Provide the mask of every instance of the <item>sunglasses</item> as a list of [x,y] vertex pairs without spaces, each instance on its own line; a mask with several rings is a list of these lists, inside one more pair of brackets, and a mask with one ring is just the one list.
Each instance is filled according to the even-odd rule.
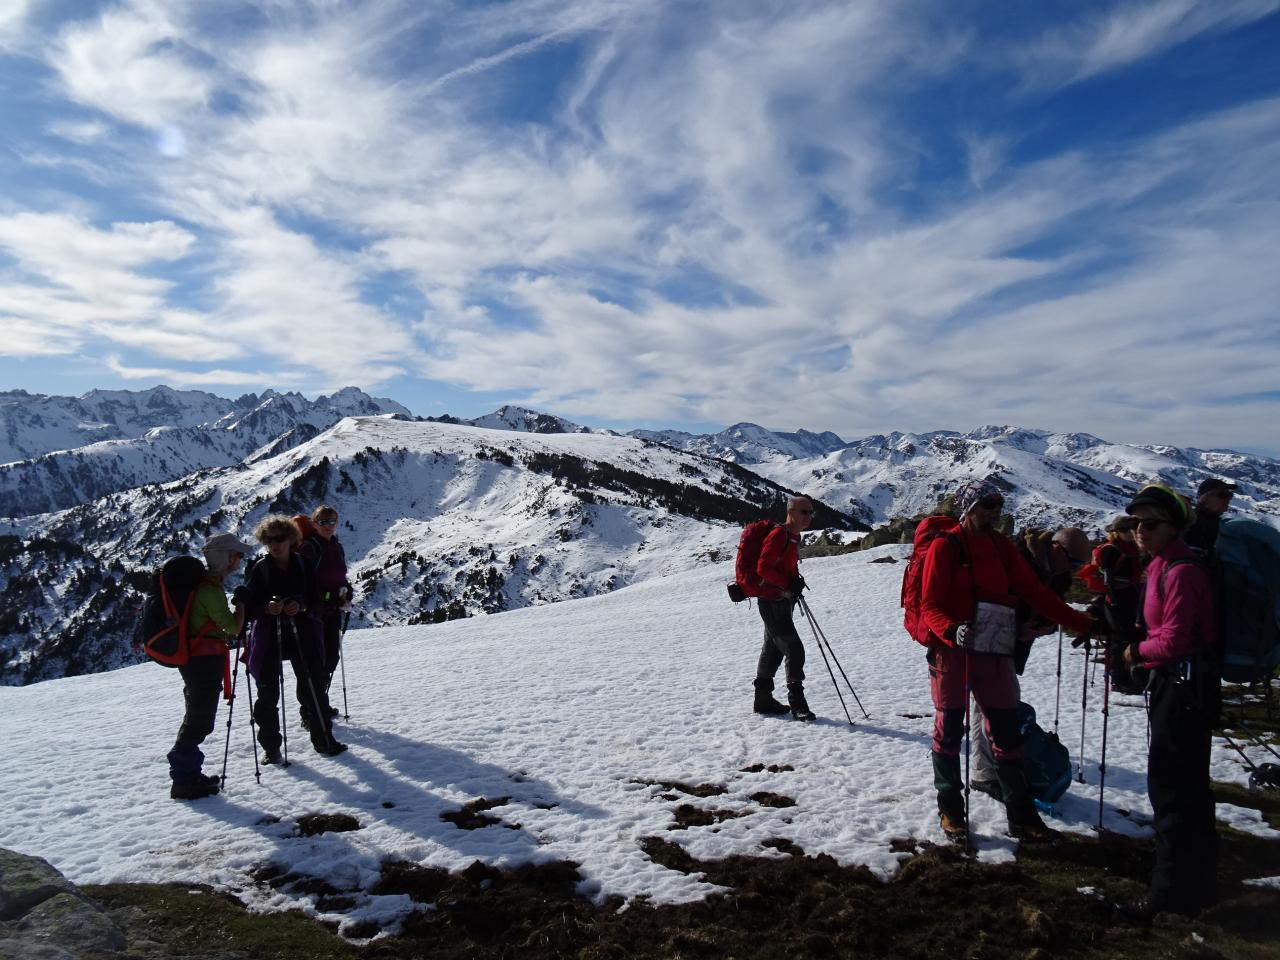
[[262,537],[262,542],[268,545],[288,542],[292,538],[282,535],[271,535]]
[[339,520],[335,519],[328,519],[316,521],[318,526],[326,526],[324,527],[336,526]]
[[1226,500],[1231,500],[1234,495],[1232,491],[1224,490],[1218,489],[1220,490],[1214,490],[1208,491],[1206,495]]
[[1165,520],[1158,518],[1149,518],[1138,520],[1135,524],[1134,529],[1139,529],[1150,532],[1159,528],[1161,524],[1166,523]]

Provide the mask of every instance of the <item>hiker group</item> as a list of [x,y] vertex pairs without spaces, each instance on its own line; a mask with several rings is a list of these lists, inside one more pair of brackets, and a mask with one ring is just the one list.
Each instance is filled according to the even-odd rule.
[[[1064,629],[1089,656],[1094,639],[1101,643],[1106,692],[1143,692],[1149,700],[1150,740],[1148,783],[1156,836],[1156,865],[1140,912],[1195,912],[1213,901],[1216,842],[1209,764],[1211,732],[1219,717],[1221,678],[1240,681],[1263,662],[1268,675],[1278,666],[1275,585],[1280,581],[1280,531],[1248,520],[1221,521],[1236,487],[1215,478],[1201,484],[1195,503],[1158,483],[1141,488],[1107,530],[1107,540],[1095,549],[1081,530],[1026,531],[1015,540],[1001,533],[1004,493],[990,481],[967,482],[952,495],[952,512],[919,521],[901,587],[904,627],[924,649],[934,715],[930,756],[941,829],[949,839],[969,845],[970,790],[977,789],[1004,803],[1009,835],[1031,841],[1053,840],[1037,805],[1055,801],[1070,783],[1070,755],[1055,734],[1039,729],[1032,706],[1021,701],[1020,678],[1037,638],[1058,630],[1059,693]],[[141,637],[151,658],[179,669],[184,685],[185,716],[168,756],[172,798],[195,799],[217,793],[224,778],[204,774],[201,745],[213,730],[220,694],[233,706],[242,662],[255,738],[255,764],[289,764],[284,662],[292,664],[299,721],[316,752],[332,758],[347,749],[334,735],[330,687],[342,664],[342,639],[353,598],[335,508],[323,505],[308,516],[268,515],[253,533],[265,554],[250,565],[228,603],[225,582],[258,548],[226,532],[208,538],[203,560],[182,556],[163,565],[144,613]],[[863,705],[804,598],[807,583],[800,572],[801,536],[814,520],[814,502],[795,495],[781,521],[749,523],[740,539],[731,599],[756,598],[764,630],[754,681],[754,712],[814,721],[804,688],[806,652],[793,617],[801,611],[851,724],[836,669],[861,710]],[[1063,599],[1077,577],[1097,598],[1087,610],[1077,610]],[[1245,647],[1218,647],[1218,631],[1250,638]],[[784,668],[786,704],[774,698],[775,676]],[[1101,772],[1105,776],[1105,707]]]
[[[1057,800],[1070,784],[1070,754],[1055,736],[1038,728],[1033,707],[1021,701],[1020,678],[1036,638],[1062,628],[1086,654],[1086,686],[1092,642],[1098,641],[1105,671],[1101,776],[1105,777],[1106,719],[1110,692],[1144,693],[1149,702],[1150,733],[1148,788],[1156,837],[1156,861],[1147,894],[1133,909],[1147,918],[1163,910],[1191,914],[1215,901],[1216,847],[1214,803],[1209,774],[1211,732],[1219,718],[1221,678],[1241,682],[1272,674],[1278,664],[1276,586],[1280,579],[1280,531],[1249,520],[1221,521],[1236,487],[1215,477],[1200,484],[1194,503],[1163,484],[1145,485],[1107,527],[1107,539],[1095,549],[1079,528],[1026,531],[1015,540],[999,532],[1005,499],[1000,488],[987,480],[965,483],[952,496],[953,514],[925,517],[916,527],[901,593],[905,629],[925,650],[934,715],[931,761],[941,829],[950,840],[969,846],[969,790],[976,789],[1004,802],[1010,836],[1048,842],[1058,835],[1044,823],[1039,808]],[[796,607],[808,618],[821,651],[824,638],[802,596],[807,585],[799,570],[800,535],[809,525],[814,505],[804,497],[794,497],[781,524],[758,520],[741,534],[732,599],[756,598],[765,636],[755,679],[754,712],[814,720],[803,690],[805,650],[792,620]],[[1096,597],[1086,610],[1075,609],[1063,599],[1077,576]],[[773,698],[774,675],[786,663],[787,705]],[[1234,639],[1225,650],[1217,643],[1220,627]],[[1058,671],[1060,696],[1062,648],[1059,630]]]
[[255,768],[260,744],[263,765],[288,764],[288,726],[284,671],[286,659],[292,666],[300,722],[317,754],[333,757],[348,749],[333,736],[333,720],[339,715],[328,696],[341,660],[341,644],[352,596],[343,548],[336,534],[339,512],[326,504],[307,516],[269,515],[256,526],[253,537],[267,552],[244,571],[244,584],[234,589],[229,605],[224,586],[228,577],[257,550],[230,533],[211,536],[203,547],[204,563],[190,556],[168,561],[158,574],[142,618],[141,644],[151,658],[178,669],[184,684],[184,716],[169,757],[171,798],[195,799],[218,793],[223,777],[203,774],[201,745],[214,729],[219,695],[234,706],[240,664],[246,664],[245,682],[255,734]]

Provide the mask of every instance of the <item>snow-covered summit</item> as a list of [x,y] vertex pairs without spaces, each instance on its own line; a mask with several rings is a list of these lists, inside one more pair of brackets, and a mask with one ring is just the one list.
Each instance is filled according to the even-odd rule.
[[561,433],[584,433],[591,432],[589,428],[576,424],[557,416],[543,413],[519,406],[505,405],[490,414],[467,420],[461,422],[478,427],[528,433],[550,434]]
[[665,443],[675,447],[746,464],[755,464],[770,461],[799,459],[823,455],[847,446],[844,440],[832,432],[815,433],[802,429],[791,433],[774,431],[752,423],[742,422],[733,425],[718,433],[707,435],[695,435],[679,431],[631,431],[630,435]]

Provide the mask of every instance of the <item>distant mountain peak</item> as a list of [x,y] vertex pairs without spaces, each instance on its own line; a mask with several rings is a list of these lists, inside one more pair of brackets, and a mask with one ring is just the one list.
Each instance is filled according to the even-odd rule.
[[551,434],[572,433],[591,433],[590,429],[555,415],[544,413],[520,406],[508,404],[485,416],[461,421],[467,425],[485,428],[527,433]]

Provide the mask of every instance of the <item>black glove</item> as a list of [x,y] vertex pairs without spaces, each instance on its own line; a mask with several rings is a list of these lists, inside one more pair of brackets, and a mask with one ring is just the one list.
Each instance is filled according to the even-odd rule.
[[788,592],[794,596],[798,597],[807,586],[806,582],[802,576],[798,574],[790,580],[788,587]]
[[232,592],[232,607],[240,605],[248,605],[251,595],[248,586],[242,585],[236,587]]
[[966,623],[955,625],[953,639],[956,646],[963,649],[968,649],[973,643],[976,638],[976,627],[971,623]]

